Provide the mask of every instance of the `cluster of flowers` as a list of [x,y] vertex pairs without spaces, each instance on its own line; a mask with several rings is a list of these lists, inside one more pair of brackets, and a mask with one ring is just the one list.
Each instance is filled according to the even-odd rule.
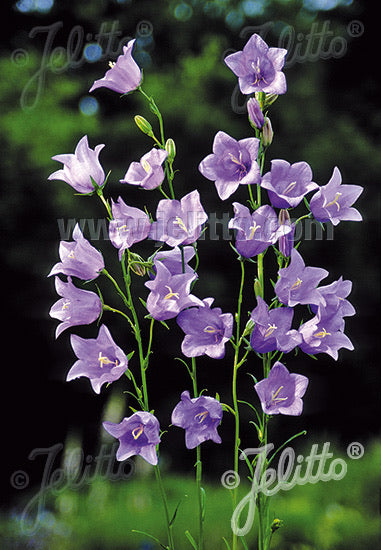
[[[327,353],[337,360],[339,348],[354,349],[344,331],[344,317],[355,314],[354,308],[346,299],[351,290],[351,283],[341,278],[327,286],[317,286],[329,273],[324,269],[306,266],[301,255],[294,246],[295,225],[290,222],[289,210],[299,205],[311,191],[315,192],[309,203],[310,215],[320,222],[332,222],[335,226],[342,220],[361,220],[361,215],[351,206],[363,189],[357,185],[342,185],[340,171],[336,169],[327,185],[321,186],[312,181],[312,170],[306,162],[289,163],[280,159],[271,161],[271,170],[262,176],[258,160],[260,148],[271,144],[273,128],[263,109],[286,91],[286,81],[282,70],[286,50],[270,47],[257,35],[253,35],[242,51],[226,57],[226,64],[237,75],[242,93],[256,95],[247,102],[249,119],[254,129],[262,134],[262,138],[250,137],[238,141],[220,130],[214,138],[213,152],[200,162],[199,169],[204,177],[214,182],[220,199],[226,200],[242,185],[256,185],[266,189],[270,203],[262,206],[251,202],[253,212],[246,206],[234,201],[234,215],[228,226],[236,231],[235,248],[242,258],[253,258],[277,243],[282,262],[274,289],[276,295],[269,306],[258,292],[257,303],[251,314],[250,346],[259,355],[275,351],[287,353],[298,347],[307,354]],[[162,322],[175,317],[185,336],[180,349],[187,358],[205,355],[217,359],[225,357],[225,344],[233,337],[233,315],[213,306],[214,299],[209,297],[202,300],[191,293],[197,274],[189,264],[196,253],[196,242],[208,217],[202,206],[198,190],[193,190],[180,200],[165,198],[158,202],[155,221],[144,211],[126,204],[121,197],[110,203],[109,239],[118,252],[120,262],[131,246],[147,238],[165,243],[170,249],[159,251],[151,257],[151,275],[145,286],[150,290],[145,305],[152,318]],[[75,287],[72,277],[87,281],[97,278],[106,269],[102,254],[87,241],[77,224],[73,232],[73,242],[60,242],[59,254],[61,261],[54,266],[49,275],[56,275],[56,289],[61,298],[51,308],[50,314],[61,321],[56,332],[57,337],[67,328],[94,322],[101,314],[103,304],[99,294]],[[89,378],[95,392],[99,393],[103,384],[118,380],[128,370],[128,357],[115,343],[107,326],[101,325],[97,339],[85,339],[73,334],[70,342],[78,359],[67,374],[67,381],[84,375]],[[190,449],[209,439],[222,442],[216,430],[222,418],[222,407],[217,399],[205,396],[191,398],[188,391],[184,391],[172,414],[172,424],[185,429],[186,446]],[[254,385],[265,414],[299,415],[302,411],[302,399],[309,380],[304,376],[290,373],[278,360],[272,367],[268,376]],[[151,464],[157,464],[156,446],[160,441],[160,422],[149,411],[138,411],[118,424],[104,421],[104,428],[121,442],[116,459],[123,460],[133,455],[140,455]],[[104,144],[97,145],[92,151],[85,136],[79,141],[74,154],[56,155],[53,159],[63,164],[63,169],[50,174],[49,179],[63,180],[81,194],[101,194],[107,179],[98,158]],[[137,162],[132,162],[121,182],[149,190],[160,188],[166,175],[163,166],[171,152],[162,147],[154,147]],[[141,86],[141,71],[132,56],[133,39],[102,79],[95,81],[90,91],[103,86],[124,95]],[[315,316],[297,329],[291,328],[296,305],[308,305]],[[139,124],[148,135],[153,135],[146,120]],[[57,274],[66,275],[67,283],[61,280]]]

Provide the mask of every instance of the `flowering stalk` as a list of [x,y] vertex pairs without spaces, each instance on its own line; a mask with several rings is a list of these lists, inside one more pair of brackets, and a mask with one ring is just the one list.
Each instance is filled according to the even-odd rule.
[[[201,485],[202,479],[202,470],[201,449],[201,445],[196,446],[196,480],[198,500],[199,516],[199,529],[198,546],[198,550],[203,550],[203,528],[204,518],[205,512],[204,507],[203,490]],[[195,357],[191,357],[192,367],[192,372],[193,392],[195,399],[199,396],[198,392],[197,381],[196,360]]]

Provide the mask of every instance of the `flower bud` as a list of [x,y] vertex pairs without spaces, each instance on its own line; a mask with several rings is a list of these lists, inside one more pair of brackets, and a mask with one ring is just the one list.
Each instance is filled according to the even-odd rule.
[[168,153],[168,161],[171,162],[172,162],[176,155],[176,148],[174,140],[172,138],[168,138],[165,145],[165,149]]
[[279,246],[279,250],[284,257],[289,257],[293,248],[294,244],[295,223],[291,224],[289,213],[286,209],[281,209],[279,213],[278,221],[280,226],[290,227],[291,231],[287,234],[281,235],[278,240]]
[[272,533],[278,529],[283,525],[283,521],[277,518],[275,518],[272,523],[270,527]]
[[261,129],[265,122],[265,118],[262,111],[258,100],[254,98],[250,98],[247,102],[247,109],[250,123],[253,128]]
[[145,269],[144,261],[142,257],[135,253],[131,253],[130,256],[130,262],[129,264],[130,268],[136,275],[140,276],[144,276],[146,272],[146,267]]
[[264,125],[262,129],[263,143],[264,147],[268,147],[272,143],[273,139],[273,135],[274,135],[270,119],[266,116]]
[[254,284],[254,292],[256,297],[260,296],[261,298],[262,296],[262,287],[259,280],[256,277]]
[[151,124],[143,117],[139,115],[134,116],[134,120],[139,129],[144,133],[152,137],[153,133],[153,132]]

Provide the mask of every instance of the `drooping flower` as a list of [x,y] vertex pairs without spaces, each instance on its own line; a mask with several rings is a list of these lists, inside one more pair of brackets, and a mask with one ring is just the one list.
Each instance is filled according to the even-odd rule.
[[305,161],[295,163],[291,165],[287,161],[279,159],[271,160],[271,170],[262,177],[261,183],[261,187],[267,189],[270,201],[274,207],[281,208],[294,208],[302,201],[304,196],[311,191],[318,188],[318,185],[312,181],[312,171],[309,165]]
[[269,47],[263,39],[257,34],[253,34],[248,41],[242,50],[234,53],[226,57],[224,61],[237,77],[240,89],[243,94],[251,94],[255,92],[264,92],[267,94],[284,94],[287,90],[286,78],[282,71],[284,60],[287,50],[282,48]]
[[332,176],[327,185],[321,187],[313,197],[310,202],[311,211],[315,219],[321,222],[326,222],[331,221],[335,226],[341,221],[347,220],[352,221],[362,221],[362,217],[358,210],[352,207],[352,205],[362,193],[363,187],[356,185],[342,185],[342,178],[339,169],[335,166]]
[[204,158],[199,165],[199,170],[203,176],[210,180],[215,182],[216,189],[220,198],[224,200],[231,196],[237,189],[239,185],[256,184],[260,182],[260,170],[257,159],[260,140],[256,138],[248,138],[237,141],[224,132],[218,131],[214,139],[213,146],[213,153]]
[[303,339],[299,345],[300,349],[306,353],[314,355],[320,353],[325,353],[337,360],[338,356],[338,349],[345,348],[349,350],[354,350],[353,345],[349,338],[344,334],[344,321],[339,310],[333,314],[322,306],[319,306],[317,313],[313,318],[300,326],[299,331]]
[[104,429],[111,435],[119,440],[120,444],[116,454],[117,461],[123,461],[132,456],[139,455],[145,460],[152,465],[157,465],[158,459],[156,452],[156,447],[160,442],[160,427],[158,419],[152,414],[148,412],[143,411],[134,413],[131,417],[126,417],[119,423],[114,423],[109,421],[103,422]]
[[153,148],[141,158],[139,162],[132,162],[129,167],[123,179],[120,180],[121,183],[126,183],[139,186],[145,189],[150,190],[159,186],[163,181],[165,176],[162,164],[168,156],[168,152],[162,149]]
[[191,244],[197,240],[201,234],[202,226],[206,221],[208,217],[201,204],[198,191],[194,190],[183,197],[180,201],[176,200],[166,199],[159,201],[156,213],[156,217],[157,221],[152,223],[150,238],[154,240],[166,242],[169,246],[173,247],[177,245],[186,245]]
[[89,91],[91,92],[96,89],[101,87],[105,87],[121,94],[125,94],[135,90],[140,85],[142,78],[141,70],[132,56],[132,50],[136,41],[131,39],[123,49],[123,54],[119,55],[115,63],[110,62],[110,69],[106,72],[104,77],[95,81]]
[[193,246],[183,246],[184,262],[184,272],[183,269],[183,256],[180,248],[176,246],[170,250],[162,250],[157,253],[154,258],[154,267],[155,271],[157,262],[162,262],[169,271],[171,275],[175,275],[184,273],[194,273],[194,270],[187,264],[195,255],[195,250]]
[[121,348],[116,345],[108,329],[105,325],[101,325],[97,338],[93,339],[85,339],[75,335],[71,335],[70,339],[71,345],[78,359],[71,368],[66,379],[68,381],[84,376],[89,378],[94,391],[99,395],[102,384],[113,382],[120,378],[126,370],[128,366],[127,358]]
[[100,187],[105,183],[105,176],[104,171],[99,161],[98,157],[100,152],[103,148],[104,144],[97,145],[93,151],[89,146],[87,136],[83,136],[77,145],[74,154],[61,154],[53,156],[52,160],[60,162],[64,165],[63,169],[58,170],[49,175],[48,180],[61,180],[67,183],[79,193],[87,194],[94,192],[94,186],[92,180]]
[[74,276],[84,280],[91,280],[96,278],[105,267],[103,257],[101,253],[91,245],[87,239],[85,239],[78,224],[76,224],[72,234],[74,242],[60,241],[59,252],[61,262],[54,265],[48,276],[54,275],[61,273],[70,276]]
[[223,314],[221,308],[211,308],[214,298],[205,298],[201,307],[193,307],[180,312],[177,318],[177,322],[184,332],[185,336],[181,347],[183,354],[187,357],[196,357],[205,354],[212,358],[219,359],[223,358],[225,354],[225,343],[232,337],[233,323],[233,315],[230,313]]
[[128,206],[121,197],[118,197],[117,202],[112,201],[111,209],[113,218],[110,222],[109,227],[109,235],[111,243],[119,250],[119,259],[121,260],[123,252],[134,244],[143,240],[148,237],[151,227],[151,223],[147,214],[143,211],[137,208]]
[[61,321],[56,330],[56,338],[66,329],[73,326],[90,324],[98,318],[102,309],[102,304],[98,295],[93,292],[77,288],[72,282],[70,275],[66,284],[59,277],[55,277],[55,284],[57,293],[62,297],[52,307],[49,312],[50,316]]
[[261,129],[265,122],[265,118],[259,103],[257,99],[251,96],[247,102],[246,106],[247,108],[249,120],[251,124],[254,128]]
[[210,440],[216,443],[221,443],[221,438],[217,432],[217,428],[222,419],[223,413],[222,407],[219,401],[213,398],[207,396],[203,396],[196,398],[190,398],[188,390],[181,393],[181,400],[176,406],[173,411],[171,420],[172,424],[185,429],[185,444],[188,449],[193,449],[205,441]]
[[349,301],[345,299],[350,293],[352,289],[352,282],[348,280],[344,280],[341,276],[340,279],[326,286],[319,287],[318,289],[320,294],[324,297],[325,305],[311,305],[311,309],[314,313],[318,313],[318,307],[321,307],[321,313],[324,309],[324,316],[327,317],[338,314],[342,317],[351,316],[355,314],[355,309]]
[[290,217],[286,209],[281,209],[278,217],[279,225],[281,226],[285,225],[291,229],[290,233],[281,235],[278,242],[279,250],[284,257],[289,257],[294,246],[294,241],[295,229],[296,225],[290,221]]
[[235,245],[238,252],[243,256],[249,258],[261,253],[278,240],[279,236],[290,231],[290,228],[285,226],[280,227],[278,221],[277,215],[271,206],[267,205],[261,206],[251,214],[249,209],[245,206],[237,202],[233,203],[234,211],[234,217],[230,220],[228,225],[229,229],[237,229]]
[[303,405],[302,399],[308,386],[309,379],[302,375],[292,373],[291,375],[288,370],[282,363],[278,361],[274,364],[269,373],[268,377],[257,383],[254,387],[260,399],[262,408],[265,413],[269,415],[280,414],[297,416],[302,413]]
[[329,274],[325,269],[314,267],[306,267],[301,255],[294,247],[291,252],[291,262],[287,267],[281,268],[278,272],[279,278],[275,286],[275,292],[279,300],[284,304],[288,306],[293,307],[298,304],[325,304],[325,300],[323,296],[317,288],[319,282]]
[[162,262],[156,262],[156,276],[154,280],[146,282],[145,286],[151,290],[147,298],[146,305],[147,309],[154,319],[162,321],[176,317],[182,310],[188,307],[203,304],[201,300],[190,293],[191,284],[198,276],[194,273],[188,273],[172,275]]
[[258,295],[256,308],[251,312],[251,318],[255,324],[250,340],[251,347],[258,353],[265,353],[277,350],[287,353],[293,349],[303,340],[297,330],[290,329],[294,313],[293,309],[288,307],[282,307],[269,310],[268,306],[262,298]]

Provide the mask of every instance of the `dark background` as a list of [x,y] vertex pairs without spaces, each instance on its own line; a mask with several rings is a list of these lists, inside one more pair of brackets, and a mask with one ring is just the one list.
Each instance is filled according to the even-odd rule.
[[[65,383],[66,375],[75,358],[70,346],[68,330],[55,342],[54,333],[57,323],[47,313],[57,299],[53,280],[45,277],[58,260],[59,220],[105,217],[95,198],[75,197],[71,188],[62,182],[48,182],[46,177],[60,166],[49,158],[55,154],[72,152],[79,139],[87,133],[92,149],[99,143],[107,144],[100,158],[106,172],[112,168],[108,193],[115,199],[120,194],[129,205],[147,208],[154,213],[159,194],[137,192],[118,183],[131,161],[139,159],[152,145],[135,127],[131,116],[141,114],[153,121],[153,117],[136,93],[122,100],[108,89],[96,90],[97,113],[86,116],[79,107],[94,79],[102,77],[107,67],[108,57],[95,62],[66,63],[68,37],[77,24],[83,31],[83,47],[92,42],[102,26],[109,31],[114,23],[121,34],[113,39],[114,56],[123,37],[138,37],[134,55],[144,69],[144,89],[153,95],[164,116],[166,136],[174,139],[177,146],[175,189],[178,198],[197,187],[206,211],[222,219],[225,212],[233,213],[230,201],[220,202],[213,184],[201,176],[196,166],[211,150],[214,134],[221,129],[238,139],[251,135],[244,110],[232,109],[232,94],[237,80],[223,62],[225,53],[241,49],[255,27],[269,22],[268,44],[276,47],[285,28],[293,29],[295,40],[290,50],[304,52],[312,27],[319,33],[328,21],[330,36],[325,39],[319,56],[304,55],[285,69],[289,90],[270,109],[275,138],[266,159],[283,158],[292,163],[303,159],[311,165],[316,183],[326,184],[336,164],[341,170],[344,183],[360,184],[365,190],[356,205],[364,217],[363,223],[342,223],[334,229],[334,240],[308,240],[300,248],[307,264],[323,267],[331,272],[326,285],[342,276],[354,282],[350,299],[358,313],[347,320],[346,331],[356,351],[340,350],[337,363],[327,355],[319,355],[317,362],[302,353],[287,358],[287,367],[311,378],[301,418],[278,418],[273,421],[274,444],[307,427],[310,443],[320,440],[335,442],[344,449],[352,441],[366,442],[379,435],[380,402],[379,331],[379,213],[380,157],[377,145],[380,117],[375,15],[364,1],[322,2],[278,1],[256,2],[106,1],[91,2],[52,2],[51,8],[28,9],[28,1],[9,6],[1,36],[1,195],[2,313],[2,440],[3,444],[2,493],[10,502],[19,495],[8,482],[13,471],[22,469],[30,473],[31,483],[41,484],[41,463],[28,461],[28,454],[35,448],[66,441],[69,434],[76,434],[87,455],[96,453],[103,411],[112,396],[128,389],[124,379],[95,396],[87,379]],[[148,375],[150,403],[165,428],[170,422],[170,413],[184,389],[192,389],[184,367],[173,358],[180,355],[181,330],[170,320],[171,333],[158,326]],[[212,296],[224,312],[235,312],[239,281],[239,265],[228,243],[222,240],[222,227],[219,240],[201,240],[199,279],[194,291],[200,297]],[[230,404],[231,350],[220,362],[203,357],[198,360],[199,386]],[[226,417],[220,429],[224,442],[222,447],[208,445],[209,463],[204,472],[213,479],[231,465],[232,420]],[[182,431],[173,429],[163,438],[162,453],[175,471],[192,468],[194,457],[185,452]],[[256,400],[248,372],[259,374],[259,361],[253,353],[239,375],[239,390],[243,399]],[[60,22],[49,51],[60,45],[42,79],[41,66],[47,33],[31,29]],[[103,315],[117,343],[128,353],[135,347],[132,337],[114,316]],[[102,250],[111,271],[118,269],[115,249],[102,238],[92,244]],[[244,313],[256,306],[250,281],[245,288]],[[347,47],[338,56],[324,55],[334,37],[342,37],[334,44]],[[117,303],[106,280],[98,280],[107,303]],[[252,427],[242,433],[246,447],[257,444]],[[71,331],[86,337],[95,337],[96,325]],[[152,253],[152,242],[133,247],[144,256]],[[247,198],[241,189],[231,199],[242,202]],[[275,265],[266,257],[266,268],[274,273]],[[136,281],[145,299],[147,290]],[[42,84],[37,96],[37,80]],[[241,106],[245,98],[236,97]]]

